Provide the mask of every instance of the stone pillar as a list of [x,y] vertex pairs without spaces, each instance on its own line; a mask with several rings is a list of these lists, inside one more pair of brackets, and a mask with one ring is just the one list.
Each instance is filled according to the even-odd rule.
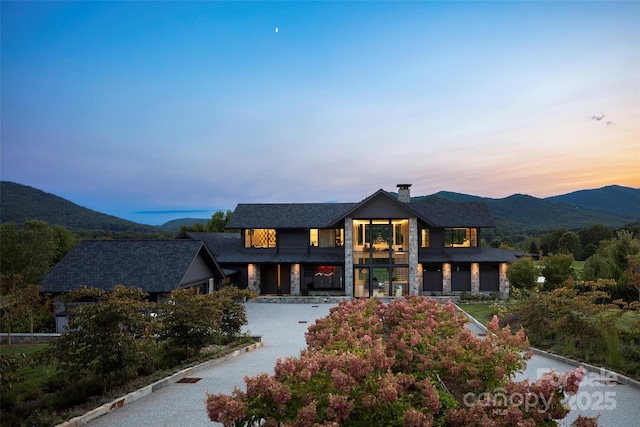
[[420,284],[418,270],[418,226],[416,217],[413,217],[409,219],[409,231],[408,229],[409,237],[409,295],[420,295]]
[[443,281],[443,294],[447,295],[452,293],[451,292],[451,264],[447,263],[443,263],[442,267]]
[[353,223],[352,218],[345,218],[344,235],[345,235],[344,248],[345,260],[344,277],[344,285],[345,295],[349,297],[353,297],[354,286],[353,267]]
[[247,268],[248,270],[248,290],[252,291],[258,295],[260,295],[260,274],[259,265],[253,264],[248,264]]
[[510,289],[510,283],[507,277],[507,273],[508,263],[501,263],[499,270],[499,287],[500,297],[506,299],[509,297]]
[[470,270],[471,278],[471,294],[474,295],[479,295],[480,291],[480,275],[479,264],[477,263],[471,263],[471,272]]
[[290,293],[293,295],[300,295],[300,287],[301,283],[300,270],[300,264],[292,264],[290,270]]

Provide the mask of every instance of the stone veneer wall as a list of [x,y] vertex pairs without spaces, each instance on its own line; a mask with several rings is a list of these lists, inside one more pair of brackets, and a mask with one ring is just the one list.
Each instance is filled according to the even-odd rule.
[[301,271],[300,264],[292,264],[290,271],[290,293],[293,295],[300,295],[300,288],[301,280],[300,275]]
[[344,280],[345,295],[348,297],[353,297],[354,286],[353,267],[353,222],[352,218],[345,218],[345,229],[344,233],[345,237],[344,248],[345,257]]
[[255,292],[258,296],[260,293],[260,271],[256,264],[248,264],[247,268],[248,270],[248,290]]
[[480,273],[479,264],[477,263],[471,263],[471,293],[472,295],[476,295],[480,293]]
[[418,226],[416,217],[409,218],[409,294],[414,295],[420,295],[420,284],[418,272]]
[[499,287],[500,297],[505,299],[509,297],[510,289],[510,283],[508,279],[506,274],[508,266],[508,263],[501,263],[499,269]]
[[443,291],[441,291],[445,294],[450,294],[451,292],[451,264],[447,263],[443,263],[442,266],[443,280]]

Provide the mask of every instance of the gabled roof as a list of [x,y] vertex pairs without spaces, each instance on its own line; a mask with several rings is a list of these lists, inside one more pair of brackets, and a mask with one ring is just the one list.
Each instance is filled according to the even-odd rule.
[[[201,240],[101,240],[99,241],[80,241],[49,273],[41,282],[45,292],[56,293],[64,293],[84,285],[110,291],[117,283],[130,287],[138,287],[149,293],[167,293],[178,289],[196,261],[201,260],[209,269],[209,277],[223,278],[224,274],[212,254]],[[196,271],[190,277],[206,274],[207,272]]]
[[491,228],[495,227],[495,222],[489,210],[485,204],[481,202],[454,202],[443,198],[424,199],[421,201],[410,203],[412,209],[418,213],[418,217],[427,221],[435,227],[484,227]]
[[427,225],[435,227],[495,227],[494,220],[485,204],[481,202],[455,202],[440,198],[432,198],[410,203],[401,202],[384,190],[381,189],[358,203],[334,203],[238,204],[232,215],[230,220],[226,227],[239,229],[256,228],[290,229],[301,228],[330,228],[336,226],[349,215],[380,197],[387,197],[391,203],[397,204]]

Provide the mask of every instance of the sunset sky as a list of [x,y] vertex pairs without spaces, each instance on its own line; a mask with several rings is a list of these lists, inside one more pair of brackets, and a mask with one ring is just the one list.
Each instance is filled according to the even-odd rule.
[[521,193],[544,197],[613,184],[640,188],[640,2],[553,2],[212,2],[1,2],[1,179],[36,187],[97,211],[151,225],[182,217],[208,218],[215,210],[233,210],[237,203],[358,201],[379,189],[395,191],[397,183],[412,183],[412,195],[425,195],[444,190],[497,198]]

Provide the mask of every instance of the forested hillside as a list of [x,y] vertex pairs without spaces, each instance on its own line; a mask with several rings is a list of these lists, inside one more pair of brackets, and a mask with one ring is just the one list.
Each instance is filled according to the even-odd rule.
[[[458,202],[484,202],[494,217],[498,227],[516,232],[535,232],[561,228],[576,230],[596,224],[602,224],[612,228],[617,228],[632,223],[640,221],[640,189],[616,186],[610,186],[595,190],[589,190],[543,199],[521,194],[517,194],[504,198],[496,199],[451,192],[440,192],[430,196],[419,196],[411,199],[416,202],[436,197],[441,197]],[[573,199],[578,204],[570,204]]]
[[65,199],[32,187],[2,180],[0,184],[0,219],[1,223],[14,222],[19,225],[28,220],[40,220],[52,225],[61,225],[70,230],[76,231],[97,230],[103,231],[147,233],[156,231],[156,227],[148,226],[125,220],[88,209],[75,204]]

